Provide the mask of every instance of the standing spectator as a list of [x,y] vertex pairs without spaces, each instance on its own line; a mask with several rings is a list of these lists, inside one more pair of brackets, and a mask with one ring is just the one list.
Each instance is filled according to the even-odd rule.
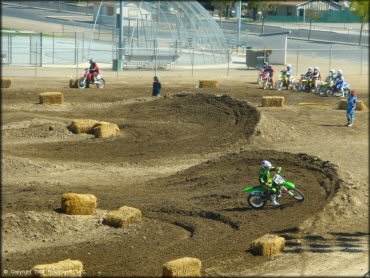
[[154,76],[153,88],[152,95],[153,96],[160,96],[161,88],[161,82],[160,84],[159,80],[157,76]]
[[354,124],[353,123],[355,116],[355,112],[358,99],[357,96],[356,92],[353,90],[351,90],[350,94],[347,100],[347,105],[348,103],[346,114],[348,123],[347,124],[348,127],[350,127]]

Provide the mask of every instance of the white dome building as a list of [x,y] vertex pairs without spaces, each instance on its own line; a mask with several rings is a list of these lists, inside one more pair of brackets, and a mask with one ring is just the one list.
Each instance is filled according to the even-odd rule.
[[[123,59],[125,63],[143,63],[152,64],[155,62],[159,66],[170,63],[177,65],[211,65],[228,63],[228,55],[227,44],[223,34],[218,25],[208,11],[203,8],[203,6],[196,1],[123,1]],[[103,1],[99,14],[98,11],[100,3],[95,2],[94,13],[94,20],[98,15],[98,22],[102,25],[114,25],[119,26],[118,22],[120,17],[120,1]],[[118,36],[117,34],[116,49],[116,58],[118,58]],[[119,32],[118,27],[115,32]]]

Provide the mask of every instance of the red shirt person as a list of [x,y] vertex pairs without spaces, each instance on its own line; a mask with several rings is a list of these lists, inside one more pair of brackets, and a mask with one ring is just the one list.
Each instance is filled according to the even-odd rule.
[[89,79],[92,80],[99,74],[99,69],[97,64],[95,60],[91,58],[89,60],[90,65],[89,70]]

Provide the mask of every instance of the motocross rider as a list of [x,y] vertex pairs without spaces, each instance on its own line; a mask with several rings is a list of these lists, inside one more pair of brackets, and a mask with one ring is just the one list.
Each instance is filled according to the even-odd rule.
[[277,197],[280,197],[281,193],[281,189],[279,188],[274,187],[274,185],[270,190],[269,187],[272,182],[270,174],[271,171],[279,170],[282,168],[277,168],[272,166],[272,165],[269,161],[265,160],[264,159],[261,163],[261,168],[259,174],[259,180],[261,187],[265,189],[266,194],[270,196],[271,200],[273,206],[278,206],[280,205],[276,200]]
[[293,76],[293,72],[291,64],[288,64],[286,70],[286,82],[287,86],[290,84],[292,76]]
[[94,81],[95,81],[96,77],[99,73],[99,69],[97,64],[95,60],[92,58],[90,58],[89,61],[90,65],[89,70],[89,80]]
[[274,70],[271,66],[271,65],[268,64],[264,70],[265,76],[268,76],[271,80],[272,84],[273,82],[273,76]]
[[334,92],[334,91],[338,93],[343,96],[344,96],[343,88],[344,82],[344,80],[343,71],[338,69],[337,74],[331,93],[332,95]]
[[315,66],[313,71],[312,76],[313,87],[316,89],[319,81],[321,80],[321,75],[319,71],[319,67]]

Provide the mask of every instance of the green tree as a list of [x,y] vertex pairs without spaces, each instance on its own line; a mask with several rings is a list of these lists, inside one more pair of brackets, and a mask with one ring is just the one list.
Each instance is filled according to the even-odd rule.
[[[264,33],[264,29],[265,21],[269,11],[275,9],[278,5],[278,3],[272,0],[268,0],[270,1],[257,1],[257,8],[262,14],[262,26],[261,31],[262,35]],[[254,2],[254,6],[256,1],[252,1],[250,2]]]
[[352,0],[351,4],[350,5],[350,11],[358,15],[360,18],[361,25],[360,30],[359,45],[361,44],[362,34],[363,28],[365,24],[369,22],[369,1],[365,0]]
[[312,9],[308,9],[304,12],[306,13],[306,17],[308,17],[310,21],[310,27],[308,36],[308,40],[310,40],[311,33],[312,27],[312,22],[315,21],[321,17],[322,15],[320,11]]

